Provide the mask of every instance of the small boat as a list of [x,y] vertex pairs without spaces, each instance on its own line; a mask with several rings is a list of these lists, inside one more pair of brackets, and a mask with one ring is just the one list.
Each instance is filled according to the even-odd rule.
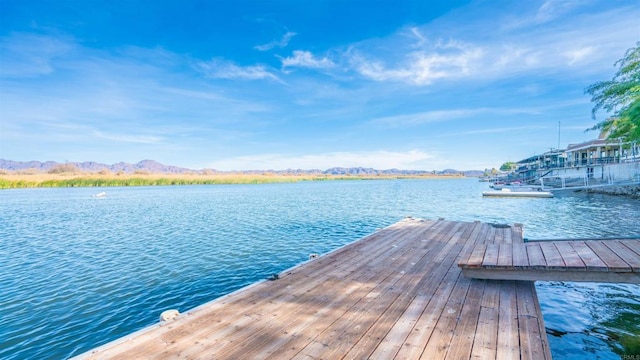
[[106,197],[106,192],[102,192],[98,193],[92,196],[95,197],[99,198],[103,197]]
[[523,189],[521,190],[513,190],[509,188],[504,188],[500,190],[496,190],[486,191],[481,194],[486,197],[522,197],[545,198],[551,198],[554,196],[552,192],[540,190]]
[[506,183],[502,181],[496,181],[491,184],[490,185],[489,187],[493,189],[499,190],[506,186]]

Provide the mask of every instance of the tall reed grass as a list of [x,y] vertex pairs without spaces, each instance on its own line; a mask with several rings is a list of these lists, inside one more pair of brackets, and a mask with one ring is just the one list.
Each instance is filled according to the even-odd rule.
[[59,174],[45,173],[29,174],[5,173],[0,175],[0,189],[51,187],[107,187],[130,186],[160,186],[183,185],[207,185],[242,184],[293,183],[303,181],[348,180],[368,180],[406,178],[446,178],[451,176],[355,176],[311,175],[243,174],[141,174],[76,174]]

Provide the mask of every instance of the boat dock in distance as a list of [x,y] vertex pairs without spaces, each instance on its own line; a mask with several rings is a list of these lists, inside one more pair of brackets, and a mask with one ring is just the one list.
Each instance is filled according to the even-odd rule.
[[[527,265],[537,268],[536,251],[523,242],[522,227],[474,222],[461,222],[407,218],[351,244],[287,270],[267,281],[259,282],[184,313],[173,319],[147,328],[78,356],[84,359],[372,359],[551,359],[550,352],[533,278],[501,280],[478,279],[464,276],[464,264],[476,266],[497,253],[496,264],[502,264],[508,251],[512,254],[511,266],[518,267],[519,273],[528,271]],[[583,255],[583,275],[619,270],[609,257],[620,246],[639,256],[637,243],[620,241],[609,252],[599,253],[604,264],[586,263],[591,257],[572,245],[571,259]],[[514,258],[532,254],[524,269]],[[638,267],[633,264],[628,272],[637,275]],[[545,260],[548,251],[540,249]],[[631,258],[618,258],[628,264]],[[550,259],[545,265],[555,265]]]

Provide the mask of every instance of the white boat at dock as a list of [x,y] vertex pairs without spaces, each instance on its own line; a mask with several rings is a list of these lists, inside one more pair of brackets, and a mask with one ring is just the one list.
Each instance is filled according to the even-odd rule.
[[481,194],[485,197],[519,197],[542,198],[550,198],[554,197],[553,193],[548,191],[543,191],[540,189],[536,190],[532,188],[522,187],[522,189],[504,188],[500,190],[495,190],[485,191]]
[[495,190],[508,189],[514,191],[537,191],[542,190],[542,186],[533,184],[523,184],[518,182],[510,183],[501,183],[497,182],[490,185],[489,187]]

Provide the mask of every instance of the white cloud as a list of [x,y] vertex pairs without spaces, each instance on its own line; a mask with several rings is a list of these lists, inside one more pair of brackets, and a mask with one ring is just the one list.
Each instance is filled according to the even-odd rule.
[[[451,121],[451,125],[439,124],[440,134],[456,132],[466,118],[474,126],[460,129],[486,135],[486,143],[502,143],[489,134],[516,130],[514,126],[531,124],[515,116],[493,116],[528,112],[541,115],[537,119],[559,118],[567,127],[589,121],[589,96],[577,99],[575,107],[558,111],[544,106],[570,96],[578,98],[584,84],[609,78],[615,70],[613,63],[638,40],[637,5],[597,5],[606,9],[598,12],[575,8],[569,12],[558,3],[541,6],[543,0],[525,5],[513,3],[496,10],[494,5],[475,2],[424,25],[404,28],[395,34],[352,44],[346,52],[341,44],[322,53],[296,50],[279,59],[267,53],[253,53],[266,59],[262,64],[245,59],[203,61],[159,48],[140,48],[124,45],[114,48],[92,48],[94,42],[76,42],[72,37],[12,34],[0,38],[2,89],[0,116],[7,145],[2,147],[9,157],[22,157],[32,137],[40,135],[37,148],[45,158],[62,144],[78,143],[93,153],[111,157],[130,156],[140,149],[152,149],[160,153],[173,144],[172,155],[204,164],[214,154],[260,154],[260,149],[283,149],[272,144],[289,135],[290,146],[301,149],[311,132],[318,138],[339,132],[347,140],[339,142],[342,153],[336,153],[336,142],[328,139],[314,146],[315,155],[259,155],[220,160],[218,168],[230,169],[353,166],[438,169],[445,160],[458,169],[462,160],[481,156],[462,139],[458,143],[464,154],[454,159],[451,149],[442,149],[442,158],[427,158],[434,153],[397,151],[421,147],[433,127],[421,124]],[[510,30],[503,25],[508,16],[535,19]],[[290,46],[294,33],[259,48]],[[202,81],[203,74],[212,79],[271,80],[241,84],[229,81]],[[362,152],[363,146],[376,142],[390,152]],[[282,75],[295,67],[321,69],[322,75],[307,70]],[[120,143],[122,152],[114,155],[112,143]],[[593,124],[580,126],[579,135]],[[286,76],[288,87],[278,86]],[[523,108],[498,109],[499,105]],[[366,141],[349,141],[366,137]]]
[[348,55],[356,71],[366,78],[377,81],[399,81],[411,83],[418,85],[428,85],[439,79],[443,79],[464,77],[474,70],[476,64],[482,57],[484,52],[481,48],[460,42],[450,41],[436,43],[431,49],[407,52],[404,56],[395,66],[387,67],[381,60],[373,59],[366,59],[364,55],[352,53]]
[[379,169],[389,169],[393,168],[404,169],[431,169],[430,161],[435,160],[435,155],[419,150],[414,150],[403,152],[397,152],[381,150],[365,152],[336,152],[296,156],[279,154],[267,154],[242,156],[216,161],[206,165],[208,167],[220,170],[271,170],[298,169],[316,169],[325,170],[332,167],[365,167]]
[[229,102],[233,99],[226,98],[217,93],[188,89],[184,88],[172,87],[164,87],[162,90],[174,96],[178,96],[186,98],[192,98],[205,100],[210,101],[220,101]]
[[266,51],[270,50],[274,48],[282,48],[287,46],[292,38],[297,34],[294,32],[286,32],[281,39],[277,40],[275,40],[266,44],[260,45],[255,46],[254,49],[261,51]]
[[0,52],[2,55],[2,66],[0,66],[0,76],[5,77],[32,77],[50,74],[54,71],[54,63],[57,58],[65,55],[72,51],[75,46],[74,42],[67,38],[55,37],[34,34],[18,33],[14,33],[0,38]]
[[162,137],[147,135],[140,135],[120,134],[116,134],[106,133],[99,131],[94,131],[93,133],[96,137],[122,143],[122,142],[127,143],[155,144],[163,141]]
[[234,109],[242,109],[242,113],[267,112],[273,109],[271,106],[255,101],[248,101],[223,95],[218,91],[208,89],[208,91],[185,88],[180,88],[173,86],[158,88],[158,94],[166,93],[172,99],[180,99],[180,103],[185,104],[189,103],[202,104],[206,104],[207,112],[210,113],[212,109],[217,106],[225,109],[225,113]]
[[550,24],[573,10],[582,6],[588,6],[591,1],[579,0],[545,0],[539,7],[535,7],[537,2],[520,2],[516,17],[510,14],[505,19],[500,22],[500,26],[506,30],[517,30],[529,27],[538,26],[545,24]]
[[584,0],[580,1],[576,0],[547,0],[539,7],[536,14],[534,18],[537,23],[543,23],[551,21],[575,8],[586,2]]
[[391,127],[399,127],[414,126],[427,123],[450,121],[460,119],[471,118],[475,116],[490,114],[505,114],[509,115],[516,114],[538,114],[541,110],[530,108],[474,108],[472,109],[462,109],[440,110],[436,110],[407,114],[384,117],[371,120],[370,123],[374,125],[379,125]]
[[[378,82],[394,82],[426,86],[446,81],[495,80],[517,77],[558,75],[562,77],[601,73],[606,70],[602,65],[612,63],[637,41],[637,32],[629,30],[638,28],[636,7],[620,7],[598,12],[587,12],[577,8],[587,5],[574,1],[547,1],[538,9],[522,11],[526,14],[515,18],[510,16],[525,5],[496,14],[491,18],[477,16],[462,23],[459,18],[448,15],[424,26],[412,26],[386,38],[366,40],[351,46],[343,53],[351,70],[364,78]],[[514,21],[520,22],[517,27],[508,25]]]
[[293,52],[293,57],[282,58],[282,67],[298,67],[315,68],[319,69],[332,67],[335,65],[329,58],[325,57],[319,59],[315,57],[312,53],[308,51],[303,51],[297,50]]
[[444,136],[455,136],[468,135],[483,134],[506,133],[520,133],[523,131],[529,131],[536,130],[549,129],[549,126],[539,125],[529,125],[531,126],[510,127],[496,128],[473,130],[441,135]]
[[367,61],[361,60],[356,66],[356,70],[363,76],[376,81],[405,81],[412,78],[412,73],[406,69],[386,69],[384,65],[381,61]]
[[208,77],[213,78],[250,80],[269,79],[280,81],[280,79],[263,65],[257,65],[242,67],[231,62],[220,59],[215,59],[208,62],[200,62],[196,65],[198,69]]
[[448,121],[472,116],[487,111],[484,109],[457,109],[455,110],[442,110],[428,111],[416,113],[391,116],[374,119],[369,123],[376,125],[381,125],[394,127],[403,126],[412,126],[427,123]]
[[514,64],[524,64],[529,66],[538,62],[538,55],[534,53],[532,49],[521,45],[509,43],[500,46],[497,50],[494,64],[494,68],[508,68]]
[[[24,67],[8,68],[5,64],[5,52],[0,55],[2,78],[0,101],[0,121],[3,131],[3,157],[19,160],[31,151],[41,153],[33,158],[48,160],[55,154],[71,154],[63,157],[96,155],[114,162],[127,159],[117,156],[139,156],[138,151],[151,151],[146,157],[155,157],[170,148],[175,149],[180,146],[184,149],[201,149],[192,154],[183,156],[190,159],[198,157],[203,146],[233,146],[253,131],[267,123],[274,108],[268,99],[256,98],[241,92],[224,91],[224,83],[203,82],[195,73],[192,58],[160,49],[146,49],[127,46],[109,50],[92,48],[71,42],[64,36],[21,35],[14,38],[1,38],[3,50],[11,49],[12,54],[32,54],[34,59],[26,55]],[[276,76],[262,73],[260,68],[243,69],[236,65],[235,75],[255,78]],[[225,71],[224,63],[221,68],[209,68],[209,71]],[[28,76],[37,78],[21,79],[10,76]],[[263,73],[271,71],[262,67]],[[27,144],[39,144],[35,148]]]
[[423,53],[414,54],[414,61],[411,66],[411,71],[413,74],[413,82],[419,85],[426,85],[432,83],[434,80],[458,77],[462,77],[470,73],[475,63],[481,58],[483,51],[476,47],[475,49],[463,50],[460,53],[448,55]]
[[411,27],[409,30],[414,37],[417,38],[417,42],[412,46],[416,47],[421,47],[426,44],[427,40],[426,38],[420,31],[417,27]]
[[594,53],[595,49],[591,46],[586,47],[570,49],[564,53],[565,56],[568,60],[568,65],[573,65],[585,60]]

